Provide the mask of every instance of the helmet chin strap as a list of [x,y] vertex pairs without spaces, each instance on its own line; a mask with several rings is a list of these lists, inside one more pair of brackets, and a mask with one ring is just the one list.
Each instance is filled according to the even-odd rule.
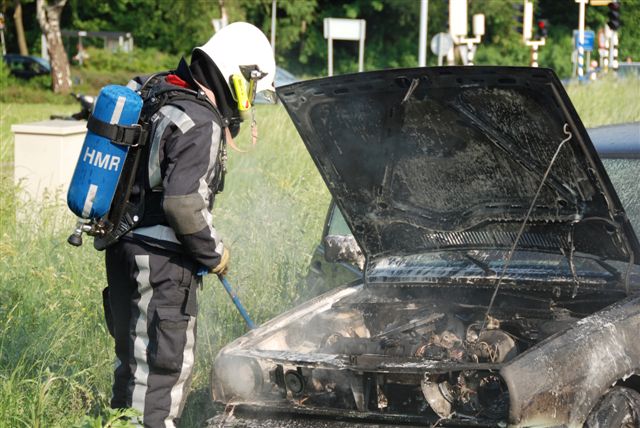
[[[233,150],[243,153],[247,151],[241,149],[236,145],[229,129],[226,125],[224,128],[225,136],[227,142]],[[196,80],[196,82],[200,88],[205,94],[212,104],[217,107],[217,104],[215,94],[209,89]],[[253,108],[252,106],[252,135],[253,145],[255,145],[257,141],[257,125],[255,125],[255,138],[254,135],[254,126],[255,122]]]
[[251,130],[252,146],[254,146],[257,144],[258,134],[258,130],[257,123],[255,119],[255,107],[253,104],[251,107]]
[[[261,71],[257,65],[239,65],[241,74],[236,74],[231,77],[232,84],[235,94],[235,98],[238,104],[238,109],[243,116],[246,115],[248,109],[250,110],[251,122],[251,134],[252,146],[256,146],[258,135],[257,123],[255,119],[255,108],[254,104],[258,82],[268,74]],[[247,81],[248,82],[248,90],[246,86]]]

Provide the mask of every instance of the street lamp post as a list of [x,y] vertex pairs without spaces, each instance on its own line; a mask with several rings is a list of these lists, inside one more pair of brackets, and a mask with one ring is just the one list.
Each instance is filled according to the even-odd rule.
[[460,51],[464,47],[463,61],[465,65],[474,65],[474,61],[475,45],[480,43],[481,39],[485,32],[485,18],[483,14],[477,14],[473,16],[473,28],[474,38],[467,37],[467,0],[449,0],[449,31],[455,43],[460,46]]
[[271,35],[270,33],[271,39],[271,44],[274,55],[275,55],[275,50],[276,30],[276,26],[277,4],[277,0],[272,0],[271,26]]
[[419,66],[422,67],[426,66],[427,52],[427,41],[428,19],[428,0],[421,0],[420,19],[419,46]]
[[578,66],[578,77],[580,80],[584,79],[584,52],[585,54],[584,45],[585,39],[584,35],[585,27],[585,20],[586,4],[588,0],[575,0],[579,5],[579,16],[578,39],[578,56],[577,60]]

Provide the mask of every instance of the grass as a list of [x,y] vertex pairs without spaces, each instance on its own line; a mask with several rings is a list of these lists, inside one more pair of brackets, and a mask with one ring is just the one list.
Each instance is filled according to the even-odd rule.
[[607,78],[585,84],[571,83],[566,89],[583,122],[586,127],[595,127],[609,124],[633,122],[640,121],[640,81],[635,78],[617,79]]
[[[15,195],[18,190],[11,182],[13,139],[10,132],[10,124],[44,119],[53,112],[73,112],[74,106],[38,104],[0,104],[0,162],[3,166],[0,185],[0,395],[0,427],[99,426],[98,419],[111,420],[118,417],[107,410],[113,358],[112,342],[104,326],[100,292],[106,283],[103,265],[103,253],[94,251],[89,242],[79,249],[65,244],[74,219],[54,194],[44,203],[18,203]],[[249,150],[245,153],[231,152],[225,192],[218,198],[214,212],[215,223],[231,249],[232,265],[229,278],[252,317],[260,323],[292,306],[302,293],[299,284],[305,274],[312,251],[318,240],[329,196],[310,158],[281,107],[262,107],[258,109],[260,140],[256,147],[250,148],[248,131],[244,130],[235,142]],[[193,388],[181,423],[181,427],[198,427],[212,412],[207,392],[208,374],[215,355],[222,346],[245,331],[244,323],[219,284],[207,277],[200,299],[197,359]],[[637,81],[616,82],[612,80],[571,86],[567,89],[587,127],[619,122],[640,121],[640,105]],[[12,217],[16,208],[22,215]]]

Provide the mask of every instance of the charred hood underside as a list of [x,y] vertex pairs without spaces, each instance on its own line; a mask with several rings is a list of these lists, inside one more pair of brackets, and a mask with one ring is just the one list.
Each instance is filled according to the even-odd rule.
[[638,242],[589,138],[558,79],[551,70],[503,67],[448,67],[381,71],[302,82],[280,88],[278,93],[365,254],[370,258],[383,254],[406,254],[448,248],[510,248],[547,167],[561,142],[566,141],[537,200],[518,248],[552,251],[574,250],[610,259],[629,260],[632,252],[638,253]]

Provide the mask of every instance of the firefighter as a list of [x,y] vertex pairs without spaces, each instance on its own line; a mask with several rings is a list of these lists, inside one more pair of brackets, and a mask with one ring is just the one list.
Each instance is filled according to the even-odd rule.
[[[239,130],[242,112],[250,108],[253,96],[257,91],[273,97],[275,65],[272,49],[265,35],[254,26],[246,23],[233,23],[217,32],[207,43],[194,49],[189,64],[183,58],[175,71],[163,77],[161,84],[200,91],[201,97],[171,99],[153,115],[150,134],[132,193],[142,195],[144,212],[132,230],[106,249],[106,266],[108,286],[103,293],[107,325],[115,340],[116,363],[111,403],[112,408],[134,408],[143,414],[137,422],[146,427],[174,427],[183,409],[194,363],[197,307],[196,289],[202,283],[198,272],[203,268],[214,274],[225,274],[229,261],[229,254],[213,224],[211,212],[215,194],[220,190],[224,180],[225,143],[230,143]],[[146,80],[137,77],[127,85],[136,91]]]

